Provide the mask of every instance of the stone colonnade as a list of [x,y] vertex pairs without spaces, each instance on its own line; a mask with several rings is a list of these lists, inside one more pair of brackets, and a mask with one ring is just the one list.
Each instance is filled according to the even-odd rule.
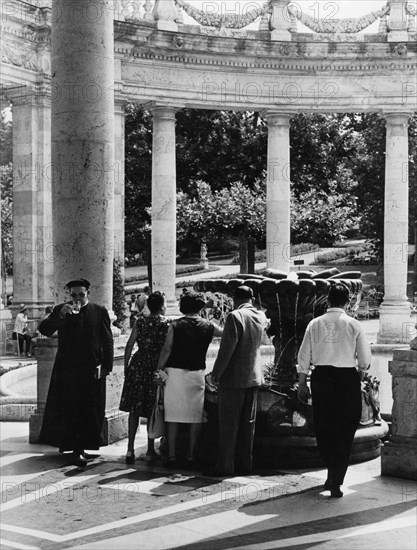
[[[52,290],[53,260],[56,261],[55,280],[60,281],[82,272],[99,286],[104,283],[96,277],[104,263],[111,264],[111,254],[124,258],[124,102],[117,98],[114,104],[109,92],[104,118],[109,123],[103,158],[92,158],[90,148],[95,139],[94,133],[87,149],[79,150],[80,144],[70,153],[68,135],[56,130],[59,141],[55,155],[64,194],[56,198],[56,237],[52,246],[51,191],[51,165],[49,148],[50,108],[49,95],[44,91],[18,95],[13,102],[14,126],[14,232],[15,254],[14,299],[17,304],[23,302],[32,307],[34,313],[53,301]],[[412,333],[407,297],[408,189],[408,113],[386,113],[385,246],[384,264],[385,274],[385,297],[381,308],[379,342],[388,344],[405,343]],[[153,287],[165,292],[170,311],[175,311],[176,208],[175,115],[180,106],[153,104],[152,235]],[[290,156],[289,137],[291,113],[272,110],[263,113],[268,123],[267,217],[267,267],[288,271],[290,264]],[[68,133],[71,121],[76,125],[79,138],[89,127],[85,112],[71,99],[71,112],[61,121]],[[102,302],[111,305],[111,274],[108,266]],[[80,158],[89,162],[76,177],[75,164],[70,158]],[[101,119],[97,120],[98,105],[90,112],[95,124],[101,125]],[[108,83],[112,77],[111,63],[102,62],[107,68]],[[111,154],[113,134],[115,147],[114,163]],[[75,113],[81,114],[82,123],[76,122]],[[113,250],[108,245],[114,230]],[[97,220],[108,227],[103,233]],[[113,230],[110,212],[115,212]],[[55,299],[63,293],[55,289]],[[114,112],[114,130],[111,121]],[[86,82],[91,86],[91,76]]]
[[[34,318],[45,305],[63,298],[63,283],[72,276],[85,275],[99,289],[95,299],[111,307],[112,257],[124,257],[124,100],[113,84],[122,84],[122,61],[114,58],[113,22],[110,0],[101,0],[102,15],[93,26],[80,5],[59,0],[53,25],[52,89],[45,83],[10,91],[14,122],[14,303],[27,303]],[[383,343],[403,343],[409,338],[412,328],[406,294],[407,271],[408,165],[407,129],[409,112],[384,112],[387,123],[385,225],[385,298],[381,309],[379,341]],[[162,104],[152,104],[154,124],[152,203],[153,285],[166,293],[170,308],[175,308],[175,194],[176,190],[175,143],[175,112],[184,105],[169,104],[169,100]],[[289,137],[291,113],[272,108],[263,113],[269,124],[267,191],[267,262],[269,267],[288,271],[290,263],[290,160]],[[53,118],[52,157],[50,149],[51,97]],[[52,224],[52,181],[54,177],[54,220]]]

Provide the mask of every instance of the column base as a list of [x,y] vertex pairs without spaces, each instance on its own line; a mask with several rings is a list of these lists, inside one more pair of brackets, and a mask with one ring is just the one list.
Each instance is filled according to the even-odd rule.
[[406,479],[417,480],[417,464],[416,460],[417,452],[417,439],[404,437],[394,436],[390,441],[384,444],[381,455],[381,474],[383,475],[397,477]]
[[128,418],[129,414],[116,409],[110,411],[106,411],[105,424],[104,428],[106,441],[104,443],[108,445],[124,439],[128,437]]
[[386,344],[408,344],[415,335],[414,327],[415,321],[412,319],[410,305],[408,302],[403,302],[399,303],[383,303],[380,308],[380,312],[379,329],[376,342]]
[[[109,445],[123,439],[127,438],[128,434],[128,414],[115,409],[106,412],[104,430],[104,445]],[[43,413],[36,412],[29,417],[29,443],[38,443],[43,420]]]
[[29,443],[34,444],[38,443],[41,429],[43,420],[43,413],[39,413],[35,411],[36,412],[29,417]]
[[168,301],[166,305],[166,310],[165,315],[168,317],[178,317],[182,316],[182,314],[179,309],[179,306],[177,301],[173,302]]

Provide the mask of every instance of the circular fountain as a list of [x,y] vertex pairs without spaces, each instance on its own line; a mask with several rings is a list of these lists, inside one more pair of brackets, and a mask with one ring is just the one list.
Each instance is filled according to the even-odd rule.
[[[343,282],[350,290],[350,300],[346,312],[354,316],[358,307],[362,288],[361,273],[357,271],[341,273],[335,267],[322,272],[306,271],[287,273],[272,269],[265,270],[263,275],[243,274],[234,279],[215,279],[199,281],[194,285],[194,291],[233,297],[234,290],[243,283],[253,289],[255,305],[264,310],[271,323],[268,334],[271,338],[274,349],[274,360],[264,365],[265,384],[259,390],[254,453],[254,463],[259,466],[315,467],[321,465],[315,439],[311,404],[299,402],[296,389],[297,375],[296,365],[298,351],[308,324],[312,319],[325,313],[327,306],[327,296],[332,285]],[[364,395],[361,426],[356,433],[351,455],[351,462],[371,459],[380,455],[381,440],[388,432],[388,426],[380,417],[375,393],[370,401]],[[207,390],[206,395],[206,408],[208,415],[207,433],[214,437],[216,432],[217,413],[215,392]]]

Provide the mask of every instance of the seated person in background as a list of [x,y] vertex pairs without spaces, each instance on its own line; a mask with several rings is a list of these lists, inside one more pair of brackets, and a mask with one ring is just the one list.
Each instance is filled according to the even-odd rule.
[[25,348],[26,356],[31,357],[31,337],[27,330],[27,322],[28,324],[27,312],[28,308],[23,304],[21,304],[19,313],[17,315],[15,320],[14,331],[17,336],[19,350],[19,354],[23,354],[23,348],[25,342]]

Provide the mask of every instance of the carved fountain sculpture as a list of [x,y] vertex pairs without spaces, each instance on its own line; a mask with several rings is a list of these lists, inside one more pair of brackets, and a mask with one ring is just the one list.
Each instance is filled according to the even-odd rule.
[[[339,281],[349,287],[351,299],[346,311],[353,316],[359,304],[362,286],[361,273],[357,271],[341,273],[335,268],[320,272],[301,271],[288,274],[268,268],[262,275],[240,275],[235,279],[215,279],[196,282],[194,289],[199,292],[222,294],[232,297],[235,289],[243,284],[252,288],[256,305],[264,310],[271,323],[268,333],[274,348],[274,360],[264,365],[265,385],[260,389],[258,403],[257,426],[255,440],[255,459],[258,458],[258,464],[314,466],[320,463],[315,441],[311,404],[298,402],[296,389],[297,373],[296,367],[298,351],[308,324],[312,319],[324,313],[327,308],[327,298],[330,287]],[[380,455],[380,439],[385,436],[388,430],[386,423],[379,417],[377,394],[377,381],[369,380],[367,386],[372,388],[373,394],[370,400],[368,394],[364,395],[363,428],[357,431],[352,452],[352,460],[366,460]],[[211,403],[208,407],[209,416],[213,408]],[[215,401],[209,394],[208,400]]]

